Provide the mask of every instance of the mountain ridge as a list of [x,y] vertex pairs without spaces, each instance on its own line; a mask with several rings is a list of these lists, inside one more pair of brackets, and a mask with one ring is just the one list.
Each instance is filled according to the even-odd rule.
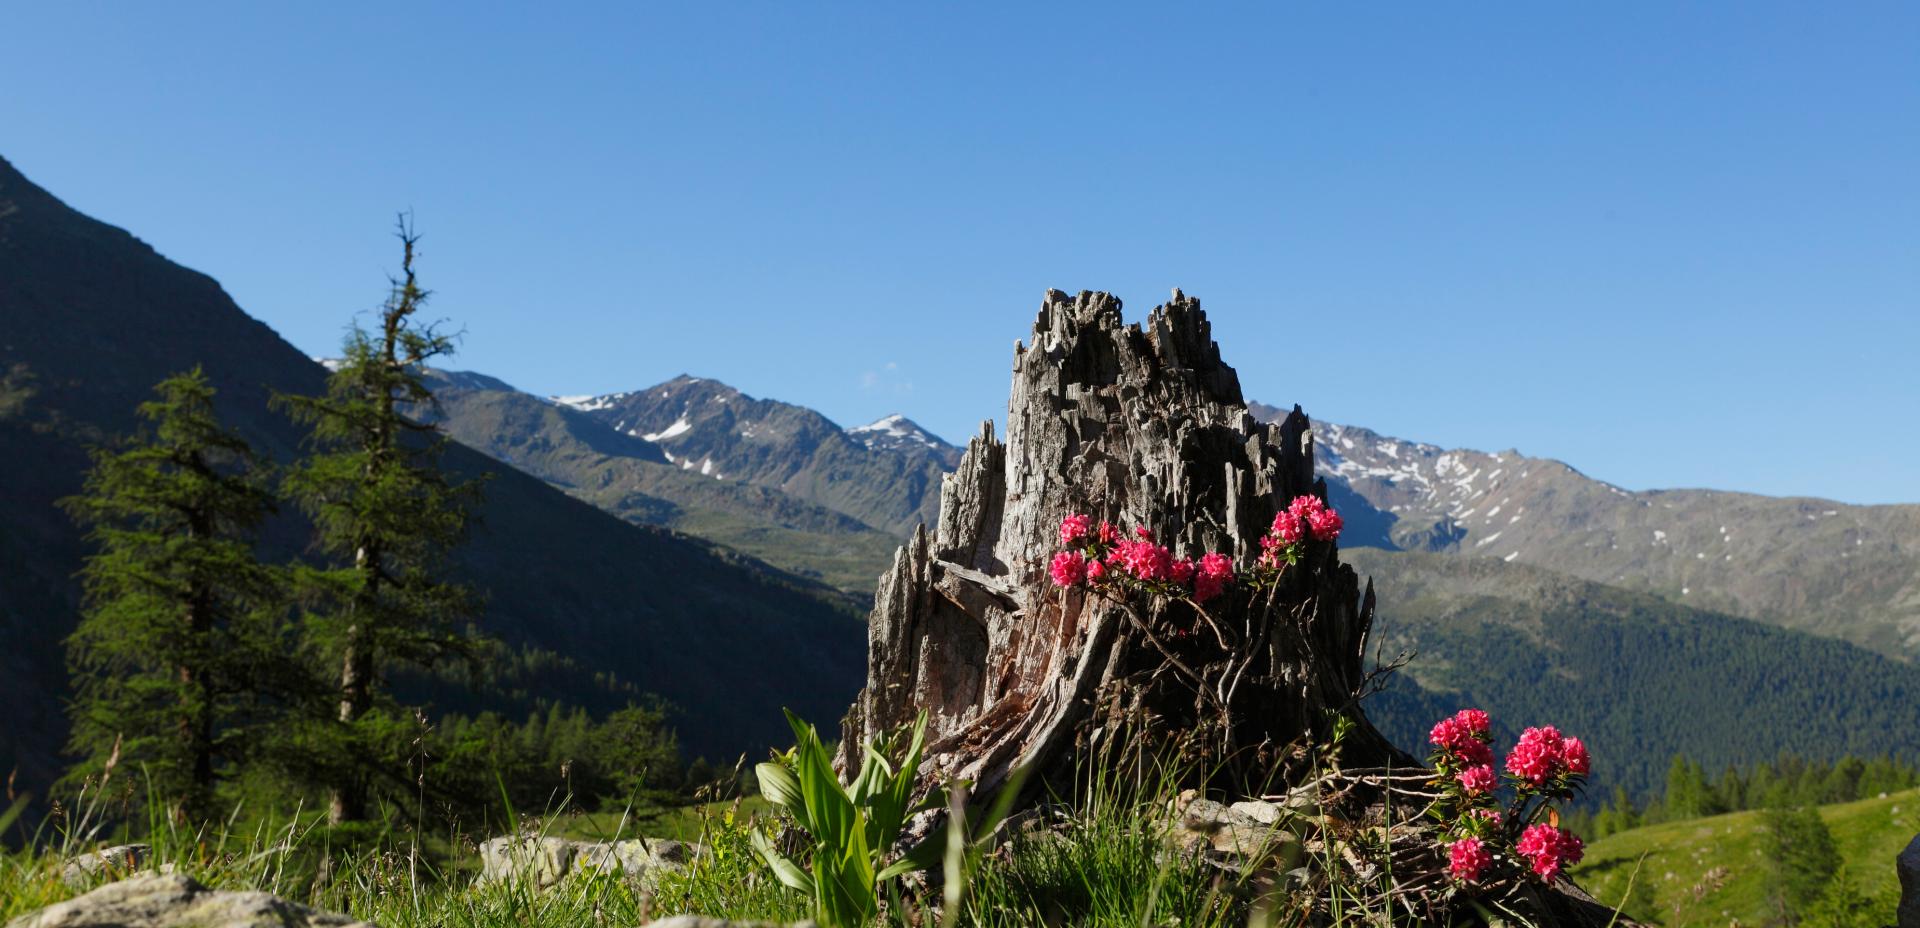
[[[1502,557],[1692,605],[1846,640],[1903,659],[1920,655],[1920,504],[1858,505],[1811,497],[1777,497],[1709,489],[1628,490],[1587,475],[1565,462],[1509,452],[1483,452],[1408,441],[1358,427],[1318,421],[1315,425],[1317,464],[1333,495],[1347,502],[1359,530],[1348,541],[1372,547]],[[1255,405],[1255,414],[1271,421],[1278,407]]]

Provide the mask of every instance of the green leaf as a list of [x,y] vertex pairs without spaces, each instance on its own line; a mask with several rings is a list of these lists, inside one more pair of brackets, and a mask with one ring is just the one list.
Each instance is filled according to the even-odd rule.
[[803,811],[804,802],[799,783],[793,773],[784,766],[773,762],[763,762],[755,766],[756,777],[762,793],[769,801],[800,816]]
[[816,886],[803,870],[775,849],[770,840],[761,832],[756,829],[750,832],[750,839],[755,851],[770,867],[779,881],[790,888],[802,892],[812,892]]

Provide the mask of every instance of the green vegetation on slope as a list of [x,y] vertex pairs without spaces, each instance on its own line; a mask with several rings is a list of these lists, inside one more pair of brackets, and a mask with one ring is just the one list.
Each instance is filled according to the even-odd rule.
[[[1605,904],[1614,905],[1625,900],[1627,914],[1673,927],[1697,925],[1762,925],[1778,917],[1771,899],[1776,878],[1767,858],[1763,811],[1749,811],[1636,828],[1596,841],[1588,847],[1585,860],[1574,872],[1575,879]],[[1819,808],[1819,814],[1832,834],[1847,874],[1859,894],[1881,901],[1897,888],[1894,857],[1920,830],[1920,789]],[[1635,887],[1629,898],[1629,879]]]
[[1846,643],[1689,608],[1660,599],[1493,559],[1354,549],[1341,554],[1383,590],[1375,634],[1384,654],[1418,652],[1410,666],[1365,705],[1370,718],[1395,742],[1423,757],[1427,732],[1433,721],[1469,704],[1491,711],[1506,743],[1524,725],[1553,724],[1586,740],[1594,752],[1594,783],[1604,796],[1617,784],[1644,798],[1662,782],[1673,754],[1684,752],[1710,770],[1749,766],[1790,752],[1821,763],[1844,755],[1920,757],[1920,667],[1887,659]]

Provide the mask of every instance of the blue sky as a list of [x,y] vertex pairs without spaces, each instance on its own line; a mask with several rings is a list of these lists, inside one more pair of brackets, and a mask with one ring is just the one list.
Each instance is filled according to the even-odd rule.
[[1624,487],[1705,486],[1872,502],[1920,500],[1920,7],[1903,4],[1166,5],[800,4],[75,4],[13,4],[0,69],[0,154],[57,195],[222,281],[242,306],[310,353],[330,352],[350,316],[377,303],[396,254],[387,231],[396,209],[415,210],[438,311],[467,328],[459,365],[543,394],[604,392],[647,385],[685,371],[815,407],[848,426],[899,410],[953,439],[1003,412],[1011,352],[1048,287],[1115,291],[1137,319],[1176,285],[1202,298],[1250,397],[1407,438],[1556,457]]

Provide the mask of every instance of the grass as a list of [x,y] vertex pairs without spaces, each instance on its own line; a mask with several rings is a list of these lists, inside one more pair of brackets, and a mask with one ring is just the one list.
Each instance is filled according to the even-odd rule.
[[[638,925],[680,912],[739,919],[792,921],[807,917],[811,900],[780,885],[749,848],[749,828],[773,829],[765,801],[755,799],[691,807],[644,822],[600,815],[549,814],[533,824],[538,833],[604,840],[639,834],[697,840],[708,848],[685,873],[668,873],[644,890],[618,874],[580,872],[545,890],[520,881],[479,882],[474,837],[450,835],[415,848],[402,826],[359,836],[360,846],[347,850],[311,815],[250,827],[218,826],[187,834],[166,827],[164,814],[150,818],[145,840],[156,847],[150,865],[169,865],[215,888],[262,890],[321,909],[349,914],[388,928],[480,928]],[[1218,870],[1199,858],[1168,852],[1161,821],[1170,794],[1159,786],[1130,785],[1099,791],[1066,815],[1067,826],[1023,836],[984,857],[968,880],[957,924],[994,928],[1029,925],[1210,928],[1275,922],[1258,913],[1253,888],[1242,878]],[[0,924],[93,887],[70,887],[60,880],[63,858],[113,841],[97,831],[91,841],[44,835],[27,849],[0,853]],[[937,894],[893,899],[880,924],[938,926]]]
[[[1760,813],[1751,811],[1639,827],[1593,842],[1573,876],[1598,899],[1612,906],[1626,900],[1625,913],[1676,928],[1694,925],[1761,924],[1777,917],[1769,901],[1770,873],[1763,855]],[[1820,813],[1832,832],[1850,878],[1870,897],[1896,890],[1895,857],[1920,830],[1920,789],[1821,808]],[[1637,865],[1639,872],[1632,898],[1628,898],[1627,882]]]

